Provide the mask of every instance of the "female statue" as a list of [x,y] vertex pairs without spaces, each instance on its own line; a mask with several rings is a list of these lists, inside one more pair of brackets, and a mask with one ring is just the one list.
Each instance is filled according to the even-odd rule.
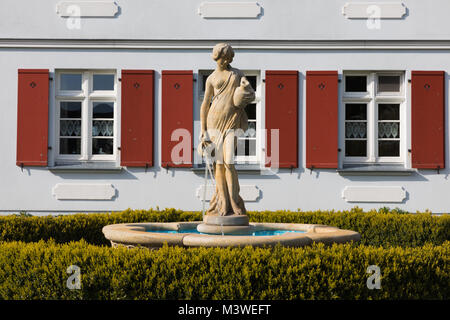
[[254,91],[248,81],[240,70],[230,67],[234,56],[234,52],[231,46],[225,43],[219,43],[213,48],[212,57],[216,62],[217,66],[213,73],[206,79],[205,94],[200,112],[201,128],[201,141],[199,152],[203,153],[205,147],[212,146],[214,151],[214,167],[216,186],[215,192],[211,200],[207,214],[224,216],[233,214],[240,215],[246,214],[244,202],[239,193],[239,185],[237,173],[234,164],[234,155],[238,136],[247,130],[248,120],[244,107],[255,98]]

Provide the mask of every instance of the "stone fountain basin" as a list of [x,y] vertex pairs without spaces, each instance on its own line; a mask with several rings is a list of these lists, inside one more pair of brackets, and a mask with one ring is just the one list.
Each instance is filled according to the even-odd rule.
[[280,244],[284,246],[299,247],[311,244],[314,242],[321,242],[326,244],[339,243],[343,243],[360,240],[360,234],[354,231],[341,229],[329,226],[316,224],[263,223],[250,223],[257,230],[280,230],[303,231],[305,233],[286,233],[281,235],[263,236],[241,235],[216,235],[189,233],[159,233],[156,231],[177,231],[195,229],[202,221],[190,222],[154,223],[131,223],[107,225],[102,230],[105,236],[111,243],[113,247],[121,245],[128,247],[137,247],[160,248],[165,242],[170,246],[195,247],[233,247],[250,245],[259,247],[264,246],[273,246]]

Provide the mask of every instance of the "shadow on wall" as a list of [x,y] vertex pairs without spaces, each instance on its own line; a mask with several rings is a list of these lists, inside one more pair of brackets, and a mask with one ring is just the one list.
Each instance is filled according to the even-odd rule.
[[[366,175],[356,176],[342,176],[342,178],[349,180],[353,182],[419,182],[430,181],[424,175],[422,171],[420,172],[415,172],[410,175],[402,176],[370,176]],[[435,175],[437,172],[432,173]]]
[[[54,172],[53,174],[63,179],[72,180],[76,179],[77,180],[137,180],[138,178],[129,170],[124,170],[117,172],[112,173],[92,172],[76,172],[78,171],[70,172]],[[150,174],[153,172],[149,169],[148,172]],[[140,169],[141,172],[146,169]],[[156,175],[156,171],[154,174]],[[41,169],[44,170],[46,169]]]

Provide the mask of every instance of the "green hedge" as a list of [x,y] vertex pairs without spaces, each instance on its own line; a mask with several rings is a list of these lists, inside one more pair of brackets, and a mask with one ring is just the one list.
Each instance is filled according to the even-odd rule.
[[[450,299],[450,292],[448,267],[450,252],[450,241],[439,246],[427,245],[415,248],[359,246],[349,244],[328,246],[317,244],[302,248],[256,248],[248,247],[240,249],[206,248],[189,249],[165,246],[159,250],[112,248],[90,245],[83,241],[64,244],[43,241],[36,243],[10,242],[0,243],[0,299],[7,299]],[[66,271],[71,264],[81,268],[81,290],[70,290],[65,287],[69,275]],[[371,265],[378,265],[381,271],[381,290],[367,288],[367,268]]]
[[[248,212],[252,222],[277,222],[323,224],[356,231],[362,235],[361,244],[379,246],[421,246],[427,243],[439,245],[450,238],[450,216],[446,214],[441,216],[433,216],[429,213],[420,213],[412,214],[395,211],[391,212],[385,210],[364,212],[358,208],[340,212],[328,211],[304,212],[279,211],[271,212]],[[103,226],[116,223],[139,222],[165,222],[201,220],[201,212],[186,212],[174,209],[158,210],[128,210],[117,213],[95,213],[39,217],[33,216],[29,217],[16,215],[0,216],[0,241],[17,241],[34,242],[53,238],[58,243],[77,241],[83,239],[92,244],[103,245],[109,245],[101,231]]]

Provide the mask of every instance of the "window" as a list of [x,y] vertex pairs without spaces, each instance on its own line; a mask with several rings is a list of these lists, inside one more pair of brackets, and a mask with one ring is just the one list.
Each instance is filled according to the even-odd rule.
[[356,75],[350,76],[350,75],[345,77],[345,92],[366,92],[367,90],[367,76]]
[[259,162],[259,156],[257,150],[261,150],[260,143],[260,125],[261,125],[259,105],[259,96],[258,80],[259,74],[250,72],[243,72],[255,91],[255,100],[246,106],[245,109],[248,119],[248,128],[243,137],[239,137],[237,141],[237,147],[235,153],[235,161],[238,163],[255,163]]
[[112,161],[116,159],[117,137],[116,75],[114,71],[85,71],[64,70],[56,72],[56,97],[55,101],[56,111],[56,138],[57,160],[61,162],[68,161],[78,161],[95,160]]
[[341,117],[344,123],[341,127],[341,135],[343,143],[344,163],[396,163],[403,162],[405,158],[405,110],[404,77],[403,73],[397,72],[386,73],[382,72],[352,73],[344,73],[344,82],[341,107]]
[[[258,164],[261,160],[261,153],[257,150],[261,150],[261,102],[261,88],[260,71],[243,71],[245,76],[255,91],[255,100],[246,106],[245,109],[248,119],[248,128],[244,135],[237,139],[237,147],[235,153],[235,164]],[[199,95],[199,107],[204,99],[206,79],[214,71],[212,70],[199,71],[199,78],[201,82],[199,85],[200,90]]]

